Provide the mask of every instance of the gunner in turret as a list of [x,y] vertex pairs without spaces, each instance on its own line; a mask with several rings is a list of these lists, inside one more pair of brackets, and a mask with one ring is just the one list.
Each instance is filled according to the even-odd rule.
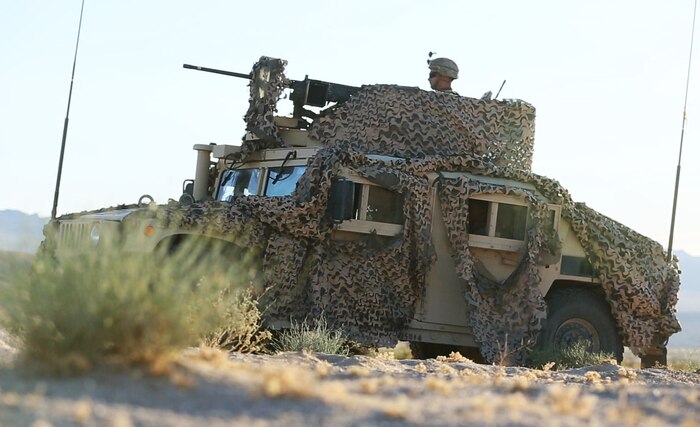
[[450,93],[458,95],[452,88],[451,85],[452,81],[458,78],[459,68],[455,62],[447,58],[436,58],[429,61],[429,67],[430,71],[429,78],[430,85],[433,90],[437,91]]

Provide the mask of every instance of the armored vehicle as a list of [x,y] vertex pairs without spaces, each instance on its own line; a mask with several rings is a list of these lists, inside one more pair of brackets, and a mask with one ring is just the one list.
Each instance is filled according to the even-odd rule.
[[[165,205],[143,203],[62,216],[46,228],[47,238],[61,255],[97,248],[105,230],[121,230],[125,250],[148,253],[163,247],[175,247],[190,238],[208,239],[259,250],[265,290],[260,300],[267,326],[277,329],[322,316],[355,342],[376,346],[394,345],[397,340],[409,340],[415,355],[427,358],[455,348],[494,362],[524,363],[531,347],[561,347],[582,339],[592,350],[610,352],[620,361],[624,344],[641,357],[645,367],[665,360],[667,338],[681,328],[674,314],[680,278],[676,261],[667,262],[662,246],[572,199],[556,181],[531,172],[535,109],[521,100],[482,100],[394,85],[370,85],[359,88],[313,80],[291,81],[284,76],[285,61],[262,56],[249,75],[203,69],[250,79],[250,105],[245,117],[247,131],[241,145],[194,145],[197,156],[194,180],[185,181],[182,197]],[[290,117],[276,116],[277,104],[288,92],[295,109]]]

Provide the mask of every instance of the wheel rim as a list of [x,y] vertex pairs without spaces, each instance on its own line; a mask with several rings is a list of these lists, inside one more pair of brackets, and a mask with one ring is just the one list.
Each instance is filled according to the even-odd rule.
[[583,319],[575,318],[577,319],[570,319],[562,323],[558,328],[555,333],[554,339],[556,347],[563,348],[570,346],[578,342],[584,341],[589,343],[588,350],[594,352],[600,351],[600,337],[594,326],[589,322]]

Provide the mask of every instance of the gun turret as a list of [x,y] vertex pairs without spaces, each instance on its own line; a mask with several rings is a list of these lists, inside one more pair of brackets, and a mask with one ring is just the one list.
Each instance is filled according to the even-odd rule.
[[[287,79],[289,88],[291,89],[290,99],[294,104],[294,117],[300,118],[302,113],[307,111],[302,108],[307,105],[322,108],[332,102],[341,103],[349,100],[351,96],[358,92],[360,88],[352,86],[311,79],[307,75],[304,80],[295,80]],[[191,65],[189,64],[183,64],[183,68],[220,74],[239,78],[252,79],[252,74],[248,74],[216,69]]]

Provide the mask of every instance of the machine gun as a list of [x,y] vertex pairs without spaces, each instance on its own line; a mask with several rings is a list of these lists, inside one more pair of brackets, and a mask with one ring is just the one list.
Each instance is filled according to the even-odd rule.
[[[291,91],[290,98],[294,104],[294,117],[298,118],[309,113],[315,114],[303,108],[305,106],[324,107],[330,102],[341,103],[347,101],[353,95],[358,92],[360,88],[352,86],[333,83],[319,80],[309,79],[307,74],[304,80],[288,80]],[[252,79],[252,74],[247,74],[185,64],[184,63],[182,68],[191,69],[247,79]]]

